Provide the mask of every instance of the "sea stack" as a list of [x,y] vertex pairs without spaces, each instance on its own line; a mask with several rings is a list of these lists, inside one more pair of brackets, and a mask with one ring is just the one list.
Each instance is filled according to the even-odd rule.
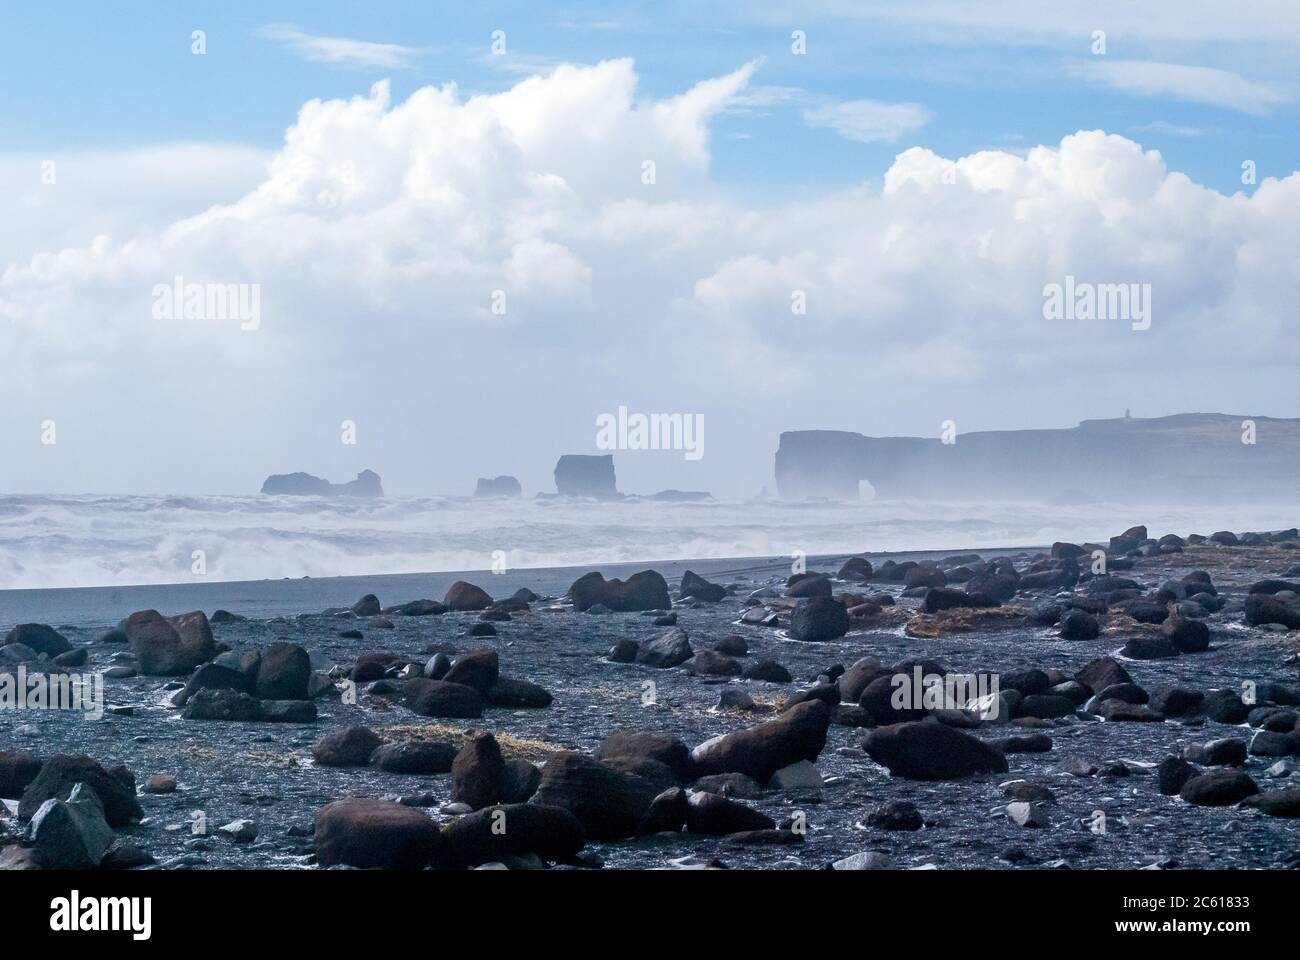
[[557,493],[562,496],[585,497],[600,499],[614,499],[619,497],[612,455],[562,455],[558,461],[554,471]]

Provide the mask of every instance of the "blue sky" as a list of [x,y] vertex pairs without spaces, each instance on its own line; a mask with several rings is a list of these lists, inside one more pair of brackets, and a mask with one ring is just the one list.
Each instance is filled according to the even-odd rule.
[[[813,0],[797,5],[766,3],[435,4],[392,3],[9,3],[0,14],[0,357],[0,450],[0,491],[232,492],[257,490],[267,473],[306,470],[338,481],[375,468],[393,493],[469,492],[477,476],[517,475],[529,492],[549,489],[556,456],[595,451],[595,419],[618,409],[704,416],[709,453],[696,462],[669,451],[619,455],[626,490],[695,489],[746,496],[769,483],[779,432],[815,428],[930,437],[952,418],[960,431],[1069,426],[1087,418],[1200,411],[1300,417],[1294,299],[1300,248],[1300,16],[1294,0],[1139,2],[1131,0]],[[1073,276],[1091,284],[1150,286],[1151,323],[1140,330],[1126,317],[1060,320],[1043,313],[1045,291]],[[200,285],[259,289],[259,322],[155,314],[152,291],[182,275]],[[340,443],[342,421],[359,424],[359,445]],[[40,443],[44,422],[58,422],[58,445]],[[204,30],[205,54],[191,53],[194,30]],[[508,294],[508,313],[488,308],[497,293]],[[506,53],[492,53],[493,32],[504,31]],[[1254,163],[1257,183],[1242,184],[1244,161]]]
[[[7,152],[56,151],[202,140],[276,147],[301,104],[311,99],[361,95],[376,79],[391,78],[395,101],[424,85],[457,82],[464,95],[506,89],[528,73],[564,61],[590,63],[613,57],[635,57],[642,95],[664,97],[761,57],[754,84],[761,103],[731,110],[714,123],[713,172],[720,185],[785,195],[879,176],[901,148],[918,144],[950,157],[988,148],[1019,150],[1082,129],[1106,129],[1160,150],[1171,167],[1225,193],[1241,189],[1241,162],[1254,159],[1260,177],[1286,175],[1297,165],[1295,28],[1269,29],[1269,7],[1294,20],[1285,5],[1248,5],[1216,19],[1207,4],[1110,5],[1152,8],[1138,26],[1101,4],[1041,3],[1034,30],[1009,30],[997,11],[971,22],[945,13],[945,4],[807,4],[795,15],[757,4],[497,4],[437,4],[416,0],[359,5],[327,2],[55,3],[6,5],[0,31],[0,74],[8,91],[0,148]],[[1086,73],[1098,64],[1150,62],[1227,74],[1278,94],[1276,103],[1223,105],[1201,90],[1190,96],[1178,78],[1153,90],[1136,82],[1117,88]],[[819,103],[863,100],[920,105],[930,119],[898,139],[862,143],[825,127],[809,129],[803,115]],[[331,61],[310,50],[318,37],[397,45],[393,63],[374,62],[374,53]],[[487,57],[494,30],[506,31],[507,57]],[[807,55],[792,55],[790,33],[799,28],[807,34]],[[192,56],[190,34],[206,31],[207,55]],[[1106,31],[1106,55],[1091,53],[1093,28]],[[916,17],[897,12],[915,5]]]

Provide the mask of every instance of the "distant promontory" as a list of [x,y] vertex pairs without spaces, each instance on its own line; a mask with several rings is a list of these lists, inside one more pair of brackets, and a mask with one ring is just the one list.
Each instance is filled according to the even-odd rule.
[[342,496],[369,497],[384,497],[380,475],[370,470],[363,470],[354,481],[337,484],[304,472],[270,476],[261,487],[261,494],[268,495],[311,496],[335,497]]

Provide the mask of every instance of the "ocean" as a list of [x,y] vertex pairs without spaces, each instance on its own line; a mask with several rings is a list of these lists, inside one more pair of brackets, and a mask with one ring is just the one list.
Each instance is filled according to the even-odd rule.
[[[292,580],[306,583],[291,592],[315,610],[327,599],[317,581],[475,571],[510,579],[513,572],[707,559],[741,567],[750,559],[782,566],[799,553],[810,557],[870,553],[1042,547],[1056,540],[1102,540],[1136,523],[1146,523],[1153,534],[1278,529],[1296,524],[1293,506],[1248,505],[1163,508],[1102,503],[1079,505],[1007,502],[959,503],[923,501],[795,502],[765,499],[677,503],[636,500],[597,502],[533,498],[487,500],[462,497],[389,498],[370,500],[248,496],[46,496],[0,496],[0,621],[13,621],[18,594],[58,589],[60,611],[73,599],[63,588],[129,588],[157,585],[189,586],[214,603],[240,583],[242,595],[257,594],[259,608],[280,607]],[[395,584],[389,595],[404,599],[435,595],[428,579]],[[335,602],[353,602],[356,583],[348,582]]]

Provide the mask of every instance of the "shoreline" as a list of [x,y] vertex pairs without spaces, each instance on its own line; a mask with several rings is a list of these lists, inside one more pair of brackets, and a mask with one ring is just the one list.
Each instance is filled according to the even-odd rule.
[[[491,586],[490,593],[506,596],[523,587],[559,597],[580,575],[597,569],[606,576],[622,578],[644,569],[655,569],[673,583],[689,569],[707,578],[740,574],[773,574],[789,568],[793,557],[768,555],[719,558],[667,559],[513,568],[498,574],[485,568],[427,572],[247,580],[183,582],[110,586],[77,586],[0,589],[0,625],[27,622],[53,622],[74,627],[103,621],[112,610],[123,610],[122,617],[136,610],[151,608],[174,612],[184,609],[226,609],[238,614],[263,618],[311,613],[325,608],[351,605],[357,597],[371,592],[396,602],[441,597],[454,581],[462,579]],[[809,567],[840,563],[849,556],[863,556],[872,561],[891,559],[898,561],[940,558],[965,553],[977,553],[994,558],[1049,549],[1038,544],[1018,547],[957,547],[945,549],[866,551],[855,554],[818,554],[805,557]]]

